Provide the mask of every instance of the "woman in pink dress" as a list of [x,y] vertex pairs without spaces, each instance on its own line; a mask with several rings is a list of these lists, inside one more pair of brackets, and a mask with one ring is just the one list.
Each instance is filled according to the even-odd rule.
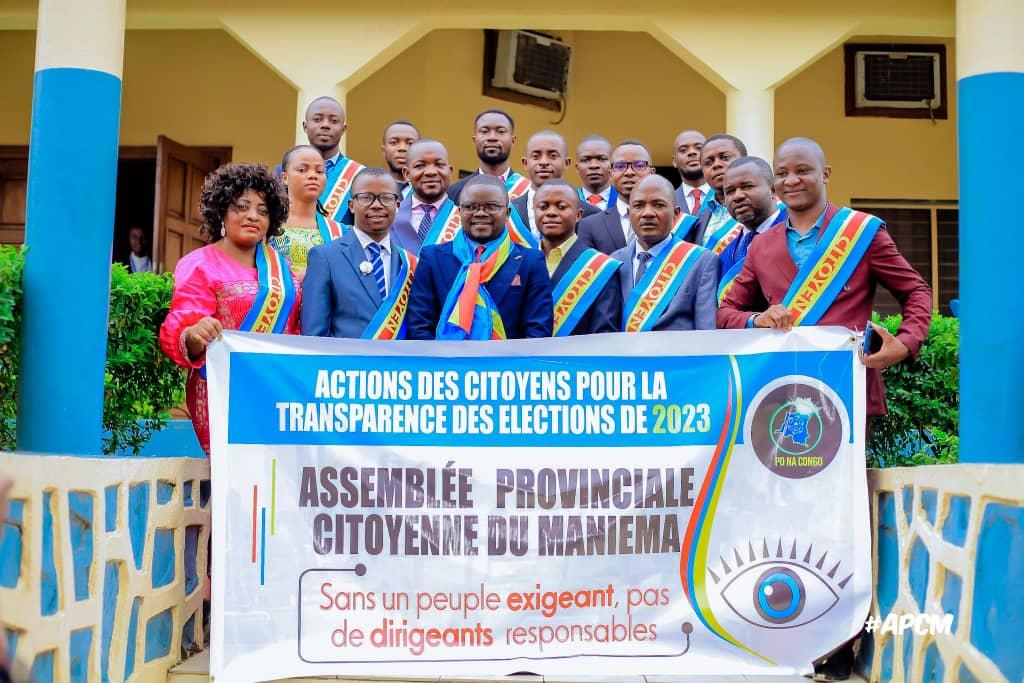
[[[208,456],[210,447],[205,358],[207,346],[225,329],[298,334],[299,285],[283,257],[267,245],[267,237],[280,234],[282,223],[289,213],[287,196],[280,182],[263,166],[232,164],[219,168],[207,177],[201,194],[200,211],[205,222],[200,231],[212,243],[189,253],[177,263],[174,275],[175,284],[170,310],[159,332],[162,350],[178,364],[189,369],[186,387],[186,401],[200,445]],[[269,298],[279,298],[281,314],[267,324],[266,318],[255,314]],[[269,277],[280,272],[287,277]]]

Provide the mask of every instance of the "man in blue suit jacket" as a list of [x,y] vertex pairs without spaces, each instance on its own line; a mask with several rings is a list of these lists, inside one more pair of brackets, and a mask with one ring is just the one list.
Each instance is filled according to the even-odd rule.
[[[551,337],[553,322],[551,285],[541,252],[513,243],[507,259],[488,281],[481,283],[481,289],[486,289],[500,316],[507,338]],[[408,338],[413,339],[435,339],[445,303],[463,267],[463,262],[456,255],[455,241],[426,247],[422,249],[413,282],[406,321]],[[460,197],[462,230],[471,248],[479,253],[490,250],[496,241],[505,237],[509,207],[507,194],[503,182],[494,176],[478,175],[469,180],[463,188]]]
[[350,338],[361,338],[394,287],[400,286],[399,277],[402,267],[401,248],[390,239],[389,232],[396,213],[399,195],[396,181],[385,169],[367,168],[359,172],[353,182],[349,206],[355,220],[354,228],[336,240],[310,249],[303,287],[303,298],[300,319],[302,335]]
[[[619,281],[625,314],[629,312],[630,295],[642,280],[648,264],[654,264],[665,249],[672,249],[681,239],[671,234],[672,225],[680,209],[676,206],[672,184],[662,176],[652,175],[645,178],[634,188],[630,198],[629,214],[637,239],[611,256],[623,262],[623,266],[619,269]],[[692,267],[653,326],[652,330],[716,329],[717,293],[719,274],[719,258],[712,252],[699,247],[691,247],[700,250]]]

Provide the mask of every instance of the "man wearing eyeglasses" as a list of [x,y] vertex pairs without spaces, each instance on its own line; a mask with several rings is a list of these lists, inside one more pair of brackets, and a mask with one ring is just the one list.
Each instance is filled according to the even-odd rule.
[[600,214],[584,218],[577,227],[577,236],[583,244],[607,254],[610,254],[625,247],[635,239],[628,212],[630,192],[639,182],[654,170],[650,153],[644,144],[635,140],[624,140],[612,151],[611,162],[611,182],[618,195],[614,204],[610,204],[606,210]]
[[423,247],[411,291],[407,318],[408,334],[410,339],[489,340],[551,336],[553,325],[552,289],[542,252],[513,242],[506,225],[510,209],[504,183],[494,175],[476,175],[466,182],[460,197],[461,229],[451,241]]
[[354,228],[338,239],[310,249],[304,282],[301,315],[301,330],[304,335],[374,339],[395,339],[404,336],[403,324],[416,257],[392,242],[389,233],[397,211],[399,196],[397,183],[386,168],[365,168],[353,180],[349,209],[354,218]]
[[[511,202],[513,208],[528,226],[539,242],[542,237],[534,210],[535,195],[541,184],[553,179],[561,179],[567,166],[571,163],[565,139],[555,131],[545,130],[533,134],[527,142],[522,164],[531,183],[528,192]],[[600,210],[588,202],[580,201],[580,207],[584,217],[600,213]]]

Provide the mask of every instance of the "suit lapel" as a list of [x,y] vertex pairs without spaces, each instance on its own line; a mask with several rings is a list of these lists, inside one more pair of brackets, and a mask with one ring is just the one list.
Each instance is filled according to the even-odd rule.
[[614,245],[615,249],[625,248],[626,244],[618,211],[617,206],[613,204],[605,212],[605,226],[610,238]]
[[633,288],[633,258],[635,254],[635,241],[634,244],[627,252],[622,266],[620,269],[620,284],[622,293],[623,307],[628,300]]
[[518,246],[514,246],[510,254],[508,259],[505,263],[485,286],[496,304],[500,304],[511,288],[511,284],[514,278],[518,274],[523,261],[523,249]]
[[375,305],[379,307],[383,301],[372,273],[363,274],[359,267],[362,262],[370,263],[366,254],[361,246],[353,228],[352,230],[347,232],[342,240],[348,240],[343,251],[352,268],[355,276]]

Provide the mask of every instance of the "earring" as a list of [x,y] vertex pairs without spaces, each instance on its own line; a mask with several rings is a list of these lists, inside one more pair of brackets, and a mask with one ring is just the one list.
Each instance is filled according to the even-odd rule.
[[220,231],[220,235],[222,238],[225,237],[226,234],[224,226],[222,224]]

